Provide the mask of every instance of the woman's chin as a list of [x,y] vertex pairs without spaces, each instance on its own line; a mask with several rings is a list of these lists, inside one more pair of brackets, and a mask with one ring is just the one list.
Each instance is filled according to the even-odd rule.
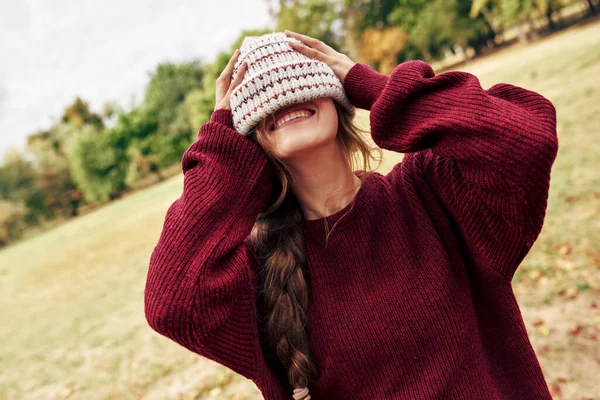
[[[307,137],[306,131],[304,132],[287,132],[285,139],[278,141],[277,147],[277,152],[281,158],[288,158],[304,154],[313,150],[318,147],[324,145],[326,141],[331,140],[326,137],[312,135]],[[313,130],[308,132],[314,132]],[[333,139],[335,139],[334,135]]]

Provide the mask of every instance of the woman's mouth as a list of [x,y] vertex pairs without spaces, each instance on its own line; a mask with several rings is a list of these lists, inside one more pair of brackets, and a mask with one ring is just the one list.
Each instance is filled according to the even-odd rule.
[[276,121],[271,123],[270,126],[271,131],[303,121],[312,117],[316,113],[312,110],[304,109],[295,110],[285,114]]

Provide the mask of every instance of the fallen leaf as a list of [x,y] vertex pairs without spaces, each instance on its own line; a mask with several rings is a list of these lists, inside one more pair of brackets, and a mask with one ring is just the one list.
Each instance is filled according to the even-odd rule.
[[566,259],[559,258],[555,260],[555,265],[559,268],[566,271],[570,271],[574,269],[575,265],[573,261]]
[[545,325],[543,325],[537,328],[539,333],[543,336],[549,336],[550,332],[550,328]]
[[573,328],[568,331],[568,334],[572,336],[577,336],[581,333],[582,329],[582,326],[577,323],[575,323],[573,327]]
[[570,254],[572,249],[571,248],[569,245],[563,244],[565,245],[561,245],[558,250],[559,254],[563,255],[567,255]]
[[567,203],[567,204],[578,200],[580,198],[577,196],[566,196],[564,199],[565,203]]
[[538,270],[532,270],[534,271],[530,271],[528,274],[529,279],[536,281],[540,279],[541,278],[543,274],[542,271]]
[[578,295],[579,291],[577,287],[568,287],[570,288],[563,289],[558,292],[558,296],[559,295],[568,299],[572,299],[576,297]]
[[538,349],[537,347],[535,351],[538,356],[546,356],[549,352],[550,350],[548,346],[540,346]]

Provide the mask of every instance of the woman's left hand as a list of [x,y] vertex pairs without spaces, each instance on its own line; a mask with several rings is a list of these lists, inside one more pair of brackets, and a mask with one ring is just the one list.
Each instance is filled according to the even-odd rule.
[[325,62],[334,72],[339,79],[343,83],[348,72],[356,63],[351,60],[348,56],[335,50],[323,42],[315,38],[288,30],[285,31],[286,36],[300,40],[302,44],[293,42],[289,42],[289,45],[294,49],[309,57]]

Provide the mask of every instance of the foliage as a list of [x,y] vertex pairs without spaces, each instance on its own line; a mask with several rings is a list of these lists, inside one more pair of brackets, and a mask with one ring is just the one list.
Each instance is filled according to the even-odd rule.
[[80,127],[86,124],[90,124],[100,129],[104,126],[101,116],[90,111],[88,102],[84,101],[79,97],[77,97],[72,104],[66,108],[61,119],[65,123],[69,124],[75,127]]
[[120,143],[121,137],[118,131],[111,129],[102,132],[88,127],[77,136],[70,153],[70,164],[71,174],[87,202],[105,201],[117,197],[126,188],[125,179],[128,162],[126,148]]
[[170,124],[177,119],[179,108],[181,107],[187,93],[195,89],[202,88],[202,78],[204,74],[203,66],[198,59],[193,61],[177,64],[169,62],[165,62],[158,65],[154,72],[150,74],[150,79],[145,92],[144,101],[144,105],[149,113],[157,114],[155,117],[162,129],[168,131]]
[[35,179],[35,171],[31,162],[23,158],[21,154],[14,149],[5,153],[3,163],[0,167],[0,198],[11,200],[25,200],[28,190],[34,185]]
[[301,32],[328,43],[335,48],[337,47],[337,39],[333,29],[334,22],[339,19],[339,11],[334,2],[323,0],[280,0],[275,2],[278,6],[277,10],[272,10],[271,13],[276,22],[275,31],[291,30],[297,32]]
[[364,31],[362,35],[359,48],[360,54],[359,62],[373,64],[378,68],[380,72],[387,74],[391,73],[397,64],[398,55],[404,48],[408,39],[408,35],[398,27],[387,27],[381,29],[373,28],[369,28]]
[[87,127],[98,129],[95,125],[85,124],[79,127],[66,122],[59,122],[46,131],[41,131],[29,136],[26,149],[28,153],[34,156],[34,166],[36,171],[34,187],[30,191],[27,201],[27,205],[30,211],[28,215],[29,223],[34,224],[39,224],[48,219],[52,219],[58,216],[70,217],[77,214],[77,208],[81,199],[81,194],[69,172],[69,159],[68,154],[70,145],[79,132]]
[[479,15],[483,15],[490,23],[507,28],[508,27],[525,23],[535,16],[546,16],[550,26],[553,30],[552,12],[556,11],[564,7],[566,3],[562,0],[472,0],[469,14],[471,18],[475,18]]
[[23,202],[8,201],[0,198],[0,247],[1,247],[18,238],[21,234],[25,226],[25,217],[27,210]]

